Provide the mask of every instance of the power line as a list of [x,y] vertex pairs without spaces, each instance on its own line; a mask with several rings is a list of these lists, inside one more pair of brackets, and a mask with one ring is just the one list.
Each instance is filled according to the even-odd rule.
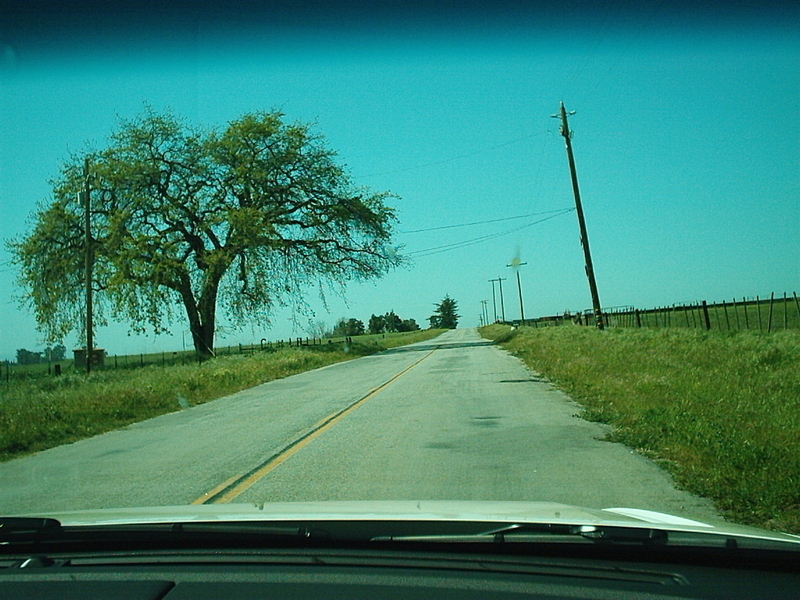
[[514,216],[466,223],[458,224],[446,225],[420,229],[403,231],[397,232],[401,234],[411,234],[456,228],[478,225],[494,223],[531,217],[562,212],[566,210],[574,210],[563,208],[553,210]]
[[[574,104],[586,105],[590,103],[600,85],[619,65],[624,57],[630,54],[633,47],[653,33],[651,25],[666,14],[664,10],[665,0],[659,0],[655,2],[642,3],[635,8],[636,28],[629,28],[630,34],[623,37],[623,43],[607,55],[608,60],[603,68],[600,64],[591,65],[596,52],[614,30],[614,23],[621,23],[628,18],[628,8],[624,3],[617,5],[616,1],[610,3],[603,19],[598,27],[592,28],[596,35],[587,48],[582,58],[576,61],[576,67],[567,82],[562,95],[570,95]],[[580,76],[591,69],[591,76],[587,78],[581,88],[572,93],[573,84],[577,84]]]
[[440,165],[470,157],[486,152],[491,151],[528,140],[549,132],[547,130],[528,135],[501,143],[490,147],[486,147],[472,152],[435,161],[393,170],[363,175],[359,175],[358,178],[367,178],[406,172],[419,169]]
[[557,213],[536,221],[524,225],[516,228],[493,234],[490,234],[467,240],[407,253],[406,256],[415,258],[428,256],[473,245],[481,242],[511,234],[544,222],[575,210],[574,208],[564,209]]

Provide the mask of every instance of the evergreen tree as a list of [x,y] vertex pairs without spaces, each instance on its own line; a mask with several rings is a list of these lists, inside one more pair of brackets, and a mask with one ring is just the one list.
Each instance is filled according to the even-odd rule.
[[458,320],[460,316],[457,312],[457,303],[447,295],[437,306],[434,314],[429,317],[430,328],[442,328],[453,329],[457,328]]

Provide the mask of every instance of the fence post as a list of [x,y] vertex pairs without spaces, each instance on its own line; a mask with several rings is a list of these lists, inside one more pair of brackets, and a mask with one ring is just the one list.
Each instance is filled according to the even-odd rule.
[[760,333],[762,329],[762,323],[760,311],[760,299],[758,295],[756,297],[756,303],[758,322],[758,327]]
[[743,297],[743,305],[745,317],[745,326],[746,330],[749,330],[749,319],[747,309],[747,304],[746,297]]
[[772,292],[770,298],[769,308],[768,325],[768,333],[770,333],[772,324],[773,308],[774,296],[774,292]]
[[734,296],[733,302],[733,306],[736,323],[736,325],[737,331],[741,329],[738,313],[736,301],[735,297]]
[[787,301],[787,294],[785,291],[783,295],[784,318],[784,330],[788,329],[788,322]]
[[727,330],[731,330],[730,323],[727,308],[726,302],[723,300],[722,304],[724,312]]
[[706,330],[710,330],[711,326],[707,303],[704,299],[702,302],[702,307],[704,318]]
[[798,301],[798,298],[796,292],[793,292],[793,295],[796,307],[798,314],[798,318],[800,318],[800,301]]

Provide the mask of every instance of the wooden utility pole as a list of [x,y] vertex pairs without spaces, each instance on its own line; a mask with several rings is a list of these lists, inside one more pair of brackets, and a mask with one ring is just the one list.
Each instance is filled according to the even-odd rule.
[[524,314],[523,299],[521,289],[521,285],[519,271],[519,267],[528,264],[527,262],[521,262],[518,257],[512,260],[512,263],[507,265],[507,267],[512,267],[516,271],[516,275],[518,286],[518,290],[520,306],[521,320],[521,326],[524,326],[525,322]]
[[[565,139],[567,153],[580,231],[580,238],[584,253],[585,261],[585,269],[589,284],[596,326],[600,330],[604,329],[604,322],[594,274],[588,238],[580,196],[571,142],[571,132],[568,126],[566,109],[563,102],[560,102],[560,114],[552,116],[561,119],[561,133]],[[570,114],[575,114],[573,110]]]
[[83,196],[85,216],[85,290],[86,312],[86,373],[90,375],[93,357],[93,334],[92,287],[93,253],[91,231],[90,183],[89,176],[89,158],[87,157],[84,163],[84,185]]
[[497,279],[499,286],[499,290],[501,309],[501,318],[503,323],[505,323],[504,301],[503,296],[502,281],[506,280],[506,278],[502,278],[498,277]]
[[[520,277],[519,271],[517,268],[516,275],[518,285],[518,289],[520,305],[521,320],[521,324],[523,327],[525,323],[523,303],[521,288]],[[527,264],[525,263],[519,263],[522,264]]]
[[496,279],[490,279],[489,281],[492,285],[492,290],[493,312],[493,323],[496,323],[498,318],[496,302],[495,285]]
[[[495,288],[494,284],[495,282],[499,283],[500,293],[501,315],[501,321],[505,323],[505,317],[503,296],[502,287],[502,281],[507,279],[499,277],[497,278],[488,280],[492,283],[493,295],[493,303],[495,300]],[[494,321],[497,321],[498,316],[496,308],[496,304],[494,304]]]

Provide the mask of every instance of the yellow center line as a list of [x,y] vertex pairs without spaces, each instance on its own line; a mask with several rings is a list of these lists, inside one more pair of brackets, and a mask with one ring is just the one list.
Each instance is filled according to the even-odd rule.
[[381,385],[371,390],[364,396],[343,409],[331,414],[317,422],[308,432],[298,438],[254,468],[244,474],[232,477],[201,496],[189,503],[193,505],[229,502],[242,493],[313,440],[325,432],[351,412],[384,389],[436,351],[440,346],[438,346]]

